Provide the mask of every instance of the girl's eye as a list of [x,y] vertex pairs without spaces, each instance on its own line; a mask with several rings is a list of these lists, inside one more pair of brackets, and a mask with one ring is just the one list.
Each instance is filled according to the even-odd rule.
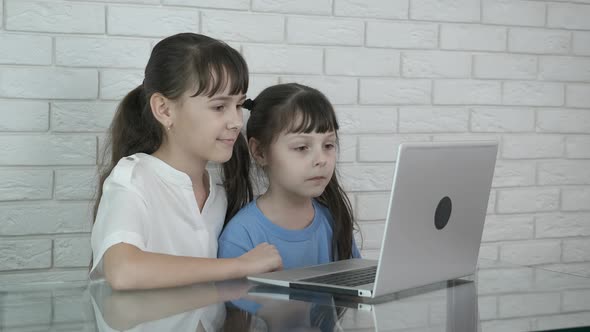
[[330,144],[326,144],[325,147],[326,149],[331,150],[336,148],[336,145],[334,144],[328,143]]
[[298,151],[305,151],[307,148],[307,146],[298,146],[300,147],[296,147],[295,150]]
[[219,106],[215,106],[214,109],[218,111],[223,111],[225,109],[225,105],[217,105]]

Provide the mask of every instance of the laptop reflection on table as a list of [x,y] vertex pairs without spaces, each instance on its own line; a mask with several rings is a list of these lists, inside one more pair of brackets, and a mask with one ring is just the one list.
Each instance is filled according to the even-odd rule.
[[456,280],[437,283],[396,293],[395,296],[390,296],[391,301],[372,304],[366,303],[360,298],[342,296],[296,289],[264,285],[256,286],[250,289],[248,299],[255,302],[259,302],[288,312],[291,305],[304,302],[312,304],[309,315],[313,316],[313,309],[317,312],[334,312],[334,320],[327,320],[332,322],[334,330],[353,330],[366,329],[378,331],[422,331],[471,332],[480,330],[477,293],[474,281]]

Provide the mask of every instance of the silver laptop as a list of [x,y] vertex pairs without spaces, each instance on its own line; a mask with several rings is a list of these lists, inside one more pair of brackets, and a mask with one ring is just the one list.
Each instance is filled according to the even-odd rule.
[[247,278],[253,281],[280,286],[329,292],[369,298],[374,298],[404,290],[469,275],[475,272],[497,153],[498,142],[463,142],[429,143],[402,143],[399,147],[381,249],[378,261],[365,259],[351,259],[313,266],[254,275]]

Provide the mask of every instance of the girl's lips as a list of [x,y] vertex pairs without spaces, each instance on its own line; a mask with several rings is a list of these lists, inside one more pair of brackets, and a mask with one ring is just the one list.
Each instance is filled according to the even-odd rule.
[[316,181],[323,180],[326,178],[322,176],[316,176],[318,177],[309,178],[308,180],[312,181]]
[[230,139],[217,139],[220,141],[225,144],[229,145],[233,145],[235,143],[236,139],[232,138]]

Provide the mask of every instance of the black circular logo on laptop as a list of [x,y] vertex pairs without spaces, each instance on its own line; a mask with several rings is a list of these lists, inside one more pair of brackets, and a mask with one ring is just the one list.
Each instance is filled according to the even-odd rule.
[[435,227],[439,230],[443,229],[447,224],[449,220],[451,214],[452,208],[452,204],[451,200],[448,196],[444,196],[440,201],[436,209],[434,219]]

